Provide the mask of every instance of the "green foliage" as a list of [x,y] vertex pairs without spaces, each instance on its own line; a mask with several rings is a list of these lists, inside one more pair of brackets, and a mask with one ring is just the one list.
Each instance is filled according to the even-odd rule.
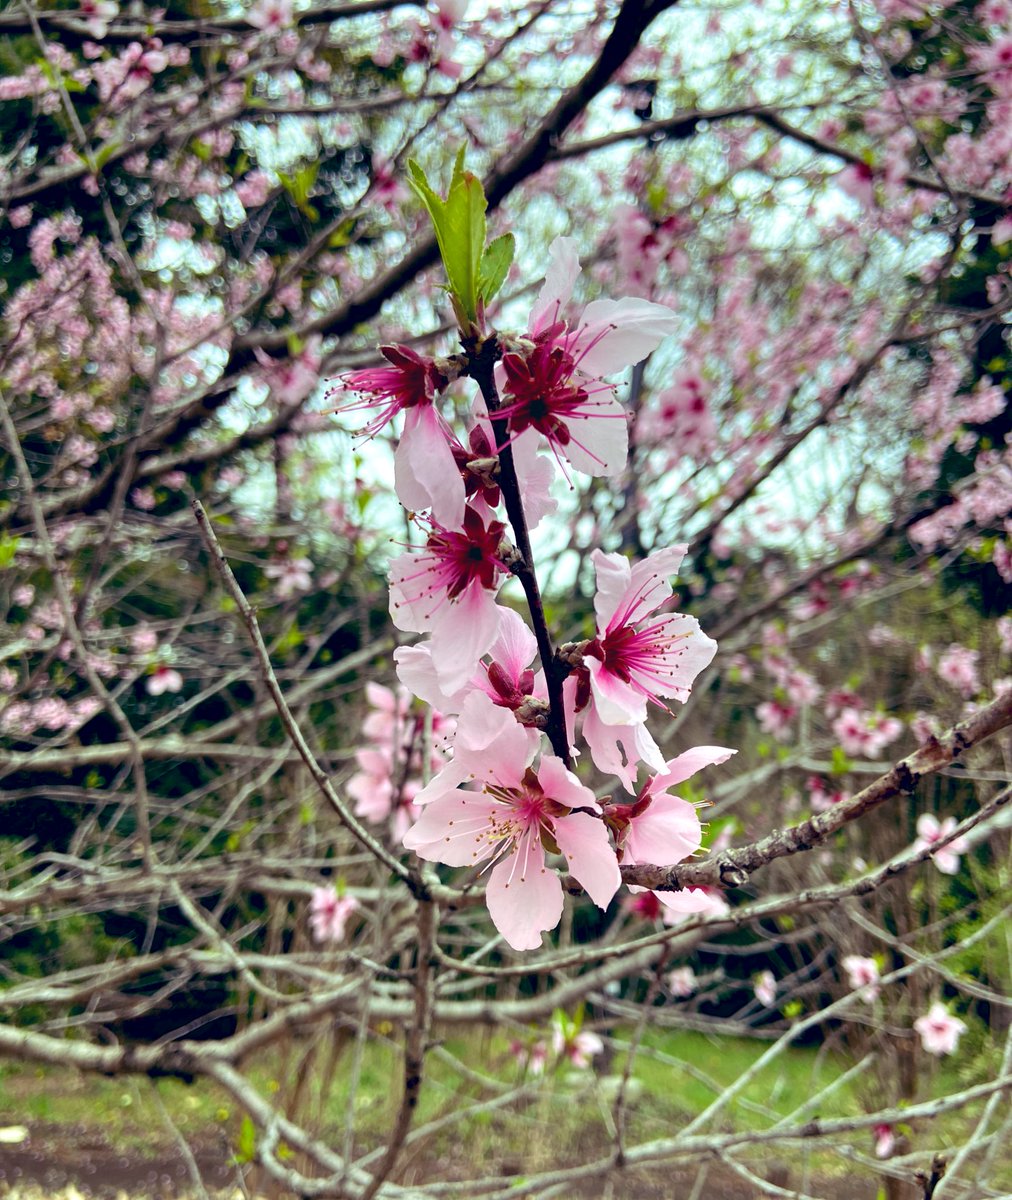
[[515,239],[511,233],[502,234],[486,246],[486,200],[481,182],[474,174],[464,169],[465,148],[461,147],[456,157],[447,194],[444,199],[433,189],[421,167],[414,161],[409,161],[409,185],[426,209],[432,222],[448,282],[448,287],[462,329],[478,325],[479,307],[485,305],[498,293],[506,278],[515,253]]

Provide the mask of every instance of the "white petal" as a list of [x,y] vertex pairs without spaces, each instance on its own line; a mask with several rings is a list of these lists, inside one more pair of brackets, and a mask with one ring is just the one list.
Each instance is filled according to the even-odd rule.
[[533,836],[529,835],[514,853],[493,868],[486,891],[486,901],[493,923],[508,943],[516,950],[531,950],[541,947],[543,932],[555,928],[561,917],[564,904],[563,890],[558,876],[545,866],[544,853],[540,845],[533,845]]
[[[667,337],[676,332],[677,324],[674,312],[668,307],[634,297],[626,297],[619,300],[596,300],[587,306],[582,316],[579,335],[575,351],[580,369],[590,375],[605,376],[641,361]],[[590,347],[581,356],[582,347]]]
[[446,528],[458,530],[462,527],[465,503],[464,484],[437,414],[430,405],[421,405],[406,411],[403,433],[395,454],[395,489],[402,504],[410,510],[431,508],[435,520]]
[[543,285],[531,313],[527,330],[533,335],[557,321],[561,308],[568,303],[576,280],[581,271],[575,238],[555,237],[549,248],[549,264]]

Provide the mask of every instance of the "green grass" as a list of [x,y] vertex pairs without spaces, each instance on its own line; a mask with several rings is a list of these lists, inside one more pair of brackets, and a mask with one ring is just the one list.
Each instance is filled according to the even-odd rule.
[[[155,1087],[173,1122],[186,1138],[206,1144],[209,1130],[223,1133],[234,1148],[240,1147],[243,1112],[239,1103],[207,1081],[109,1079],[0,1060],[0,1125],[22,1123],[75,1128],[142,1156],[163,1150],[172,1137],[152,1092]],[[615,1082],[625,1068],[625,1053],[617,1049],[604,1080],[592,1072],[550,1071],[519,1105],[467,1115],[420,1141],[406,1157],[406,1170],[438,1158],[441,1171],[464,1174],[476,1162],[494,1170],[509,1165],[527,1172],[593,1157],[607,1148]],[[770,1042],[653,1029],[646,1031],[635,1066],[628,1110],[628,1142],[669,1136],[708,1107],[768,1049]],[[872,1075],[838,1082],[851,1063],[843,1057],[808,1047],[786,1049],[722,1109],[707,1128],[723,1131],[761,1129],[786,1116],[798,1121],[865,1112]],[[341,1148],[346,1129],[355,1046],[350,1035],[336,1045],[329,1037],[320,1043],[296,1042],[253,1065],[249,1073],[256,1089],[332,1144]],[[401,1060],[394,1030],[374,1031],[365,1047],[353,1110],[357,1153],[381,1144],[388,1130],[400,1089]],[[415,1127],[492,1098],[496,1094],[434,1053],[430,1058]],[[524,1078],[509,1052],[509,1037],[491,1031],[445,1031],[440,1045],[471,1070],[510,1085]],[[923,1127],[916,1144],[939,1149],[957,1147],[980,1106]],[[963,1061],[943,1063],[931,1084],[933,1095],[984,1077],[996,1063]],[[810,1143],[776,1151],[781,1158],[808,1156],[823,1176],[838,1175],[848,1167],[825,1148]],[[853,1143],[870,1152],[871,1134],[857,1133]]]

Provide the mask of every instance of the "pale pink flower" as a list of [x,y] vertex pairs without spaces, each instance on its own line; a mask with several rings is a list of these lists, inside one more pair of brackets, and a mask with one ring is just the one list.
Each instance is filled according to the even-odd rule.
[[822,813],[828,811],[836,804],[849,798],[849,793],[842,790],[830,791],[825,781],[819,777],[813,776],[806,781],[809,793],[809,805],[813,812]]
[[939,659],[937,669],[938,676],[959,691],[964,698],[969,698],[979,691],[981,686],[977,670],[979,652],[957,644],[951,644],[943,653]]
[[836,179],[838,186],[846,193],[866,207],[870,207],[874,204],[875,198],[874,189],[875,177],[871,168],[865,162],[850,164],[837,174]]
[[606,811],[606,822],[614,832],[621,860],[627,864],[675,865],[694,854],[701,844],[702,832],[696,807],[680,797],[670,794],[669,789],[686,780],[705,767],[726,761],[737,751],[723,747],[702,746],[691,749],[666,763],[663,771],[649,777],[632,804],[610,805]]
[[312,586],[312,577],[313,563],[306,557],[288,558],[268,563],[264,568],[264,573],[267,578],[276,581],[275,592],[280,599],[288,599],[298,593],[309,590]]
[[565,1057],[578,1069],[588,1069],[591,1064],[591,1059],[603,1051],[604,1043],[598,1035],[590,1031],[579,1030],[575,1032],[564,1018],[557,1017],[553,1021],[552,1046],[554,1053],[560,1058]]
[[669,577],[677,572],[686,551],[685,545],[659,550],[634,565],[621,554],[606,554],[596,549],[592,555],[598,580],[595,598],[597,633],[584,650],[583,665],[589,675],[590,699],[602,721],[611,725],[639,724],[646,720],[648,700],[666,709],[660,697],[671,697],[684,701],[697,674],[712,661],[717,644],[702,632],[696,620],[683,614],[652,615],[673,595]]
[[256,0],[247,13],[246,18],[247,22],[254,27],[266,32],[272,33],[277,32],[291,25],[294,20],[292,0]]
[[764,970],[757,975],[754,980],[754,994],[759,1003],[768,1008],[772,1007],[775,1003],[777,990],[775,977],[771,970]]
[[264,370],[264,377],[270,388],[272,398],[282,405],[289,406],[298,404],[311,394],[318,384],[321,361],[319,336],[313,336],[300,352],[280,360],[273,359],[262,351],[259,347],[255,347],[253,353]]
[[[603,822],[595,814],[601,811],[592,793],[555,757],[543,756],[536,771],[528,767],[534,752],[523,728],[508,710],[496,707],[481,693],[468,696],[451,762],[417,799],[426,806],[414,827],[404,836],[404,845],[424,859],[454,866],[491,866],[485,900],[495,927],[515,950],[528,950],[541,946],[541,933],[555,927],[561,917],[564,897],[560,879],[545,863],[545,838],[568,859],[568,868],[599,907],[606,908],[621,883],[619,868]],[[458,790],[456,784],[470,776],[477,790]],[[478,714],[468,721],[468,707]]]
[[949,1013],[945,1006],[939,1001],[934,1001],[927,1014],[921,1016],[913,1023],[914,1030],[920,1035],[923,1047],[926,1052],[940,1057],[956,1053],[960,1036],[968,1029],[963,1021]]
[[510,1053],[519,1067],[530,1075],[536,1077],[541,1076],[544,1072],[548,1056],[548,1049],[546,1044],[542,1041],[529,1045],[515,1038],[510,1044]]
[[337,889],[333,886],[322,886],[313,889],[310,908],[310,923],[314,939],[318,942],[331,941],[338,942],[344,940],[347,920],[359,907],[359,902],[351,895],[339,896]]
[[395,489],[402,504],[410,510],[432,509],[435,520],[446,528],[459,529],[464,515],[465,489],[452,450],[452,436],[434,405],[436,393],[447,385],[447,379],[432,360],[421,356],[408,346],[388,345],[379,348],[390,365],[351,372],[342,377],[338,389],[355,391],[362,396],[361,400],[339,407],[336,411],[351,412],[361,409],[378,409],[377,413],[361,431],[363,435],[375,435],[401,411],[405,414],[404,428],[395,453]]
[[590,475],[612,475],[624,468],[628,447],[627,417],[612,388],[601,379],[645,358],[676,328],[674,312],[667,307],[637,298],[592,301],[573,326],[560,316],[572,293],[580,268],[573,239],[559,237],[551,244],[545,281],[530,315],[527,334],[530,344],[507,350],[495,372],[504,403],[496,415],[507,420],[512,439],[546,437],[557,458]]
[[842,959],[841,965],[847,974],[849,988],[853,990],[860,990],[863,999],[870,1003],[876,999],[879,993],[878,983],[880,976],[877,962],[872,958],[855,955],[848,955]]
[[1006,616],[998,619],[996,623],[996,630],[999,640],[999,645],[1002,652],[1006,654],[1012,654],[1012,616]]
[[79,0],[78,11],[78,16],[83,19],[85,25],[92,37],[99,39],[104,38],[107,32],[108,24],[117,17],[119,9],[115,0]]
[[884,1123],[875,1125],[873,1129],[875,1144],[874,1148],[876,1157],[883,1159],[891,1157],[895,1149],[895,1134],[892,1126]]
[[[918,836],[914,843],[915,850],[924,850],[934,846],[943,841],[953,833],[957,826],[955,817],[950,816],[940,823],[934,815],[929,813],[922,813],[918,819],[916,828]],[[969,846],[964,838],[958,837],[933,852],[931,856],[936,866],[941,873],[949,875],[958,875],[962,855],[968,852]]]
[[147,677],[145,687],[149,695],[158,696],[167,692],[172,693],[177,693],[181,691],[183,686],[183,679],[180,672],[163,664],[157,666],[152,674]]
[[670,971],[666,977],[666,984],[672,995],[678,998],[687,998],[695,992],[698,986],[697,978],[691,966],[682,966]]
[[486,524],[470,505],[465,512],[462,531],[448,530],[433,521],[423,550],[402,555],[392,563],[390,574],[390,614],[395,625],[404,631],[431,632],[432,660],[441,686],[448,694],[464,686],[499,631],[499,617],[494,598],[507,569],[499,554],[505,526],[496,520]]
[[147,654],[155,650],[158,644],[157,634],[150,628],[142,625],[135,628],[130,637],[131,647],[136,654]]
[[776,700],[763,701],[757,706],[755,711],[761,730],[780,740],[785,740],[791,736],[791,722],[797,714],[797,709],[792,705]]

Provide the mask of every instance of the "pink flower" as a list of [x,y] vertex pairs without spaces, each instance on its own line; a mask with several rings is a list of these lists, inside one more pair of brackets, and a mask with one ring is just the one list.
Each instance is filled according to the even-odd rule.
[[723,747],[702,746],[694,748],[669,761],[664,771],[652,776],[647,780],[633,804],[611,805],[606,812],[606,822],[613,829],[622,862],[629,864],[647,863],[661,866],[674,865],[695,854],[701,843],[702,832],[696,806],[666,790],[686,780],[704,767],[726,761],[736,751]]
[[247,22],[254,27],[267,32],[276,32],[291,25],[294,21],[292,0],[256,0],[246,15]]
[[836,178],[838,186],[847,194],[858,201],[866,207],[871,207],[874,203],[874,174],[870,166],[862,162],[849,165],[839,172]]
[[[600,809],[592,793],[555,757],[543,756],[536,771],[527,767],[534,753],[524,731],[509,711],[491,705],[485,696],[475,695],[468,702],[482,710],[483,723],[462,721],[453,760],[417,799],[426,804],[416,824],[404,837],[404,845],[424,859],[454,866],[491,866],[485,897],[493,923],[508,943],[517,951],[540,947],[542,932],[554,928],[561,917],[564,897],[560,879],[545,863],[546,844],[564,855],[573,874],[600,908],[606,908],[621,883],[619,868],[603,822],[595,815]],[[455,783],[470,775],[478,790],[457,790]]]
[[99,39],[105,38],[108,25],[118,14],[118,4],[113,0],[79,0],[78,13],[92,37]]
[[600,720],[611,726],[644,723],[649,700],[665,709],[660,697],[672,697],[684,701],[697,674],[712,661],[717,644],[702,632],[696,619],[681,614],[651,615],[673,595],[668,577],[677,572],[687,547],[678,546],[656,551],[634,566],[624,556],[595,550],[592,556],[598,577],[595,604],[597,634],[585,648],[583,664],[589,674],[590,696]]
[[681,966],[668,973],[666,980],[667,986],[672,995],[678,998],[686,998],[694,993],[699,985],[696,976],[691,966]]
[[790,723],[797,714],[797,710],[794,706],[775,700],[770,700],[759,704],[755,710],[761,729],[780,740],[785,740],[790,736],[791,730]]
[[432,659],[441,687],[451,693],[466,684],[482,655],[487,651],[498,633],[499,617],[494,598],[506,569],[498,553],[506,526],[496,520],[486,524],[473,508],[467,507],[461,532],[449,530],[433,521],[423,551],[404,554],[393,562],[390,573],[390,610],[393,623],[404,631],[431,632]]
[[338,942],[344,939],[346,922],[349,916],[359,908],[359,902],[351,895],[339,896],[337,889],[332,886],[322,886],[314,889],[312,894],[310,912],[310,923],[314,939],[318,942],[329,941]]
[[432,509],[436,521],[448,528],[459,529],[464,515],[465,489],[453,453],[451,436],[434,405],[435,395],[449,383],[433,360],[419,355],[408,346],[388,345],[379,348],[391,365],[350,372],[342,378],[339,388],[358,392],[363,398],[353,404],[341,406],[335,411],[380,410],[360,432],[374,436],[402,410],[405,414],[404,428],[395,455],[395,489],[402,504],[410,510]]
[[507,350],[495,372],[504,403],[496,417],[507,419],[512,439],[545,436],[557,458],[590,475],[613,475],[624,467],[628,448],[627,417],[611,386],[601,382],[601,378],[642,360],[676,329],[673,311],[664,306],[636,298],[594,301],[585,308],[579,323],[572,326],[560,316],[581,270],[573,238],[556,238],[550,248],[546,279],[528,321],[528,338],[532,344]]
[[963,1021],[949,1013],[941,1002],[935,1000],[927,1013],[916,1020],[913,1026],[916,1032],[920,1035],[923,1047],[927,1053],[941,1057],[955,1053],[960,1037],[968,1029]]
[[809,804],[813,812],[820,813],[828,811],[836,804],[849,798],[849,793],[842,790],[830,791],[824,780],[816,776],[808,778],[807,785],[809,792]]
[[843,958],[841,964],[847,974],[849,987],[853,990],[861,990],[862,998],[870,1003],[876,999],[879,993],[878,983],[880,976],[877,962],[872,958],[855,955],[850,955]]
[[764,970],[755,977],[754,984],[754,994],[759,1003],[768,1008],[773,1006],[776,1000],[776,980],[771,970]]
[[875,1154],[877,1158],[884,1159],[891,1157],[895,1148],[895,1132],[890,1124],[878,1124],[873,1127],[875,1142]]
[[[919,816],[916,827],[918,836],[914,843],[915,850],[925,850],[943,841],[953,833],[957,825],[956,819],[950,816],[940,823],[931,813],[924,813]],[[948,875],[955,875],[959,873],[961,857],[969,848],[965,839],[960,837],[954,839],[944,846],[932,851],[932,858],[939,871]]]
[[376,434],[401,411],[432,405],[437,390],[446,386],[447,380],[437,368],[434,361],[419,355],[409,347],[400,345],[384,345],[379,350],[391,365],[373,367],[347,373],[328,395],[340,390],[347,390],[359,393],[364,398],[351,404],[339,406],[336,411],[356,411],[360,409],[379,409],[377,413],[363,429],[362,434]]
[[166,692],[173,693],[180,692],[183,686],[183,679],[179,672],[165,665],[158,665],[153,673],[147,677],[145,687],[149,695],[158,696]]
[[572,1065],[580,1069],[590,1068],[592,1058],[603,1051],[604,1044],[601,1038],[593,1032],[576,1029],[560,1012],[553,1019],[552,1046],[556,1056],[568,1058]]
[[297,593],[309,590],[312,586],[311,572],[314,564],[308,558],[299,557],[292,559],[284,559],[269,563],[264,568],[264,574],[268,578],[276,581],[276,595],[282,599],[289,599]]
[[977,670],[979,652],[957,644],[951,644],[938,660],[937,671],[939,677],[959,691],[964,698],[969,698],[980,690],[980,682]]

